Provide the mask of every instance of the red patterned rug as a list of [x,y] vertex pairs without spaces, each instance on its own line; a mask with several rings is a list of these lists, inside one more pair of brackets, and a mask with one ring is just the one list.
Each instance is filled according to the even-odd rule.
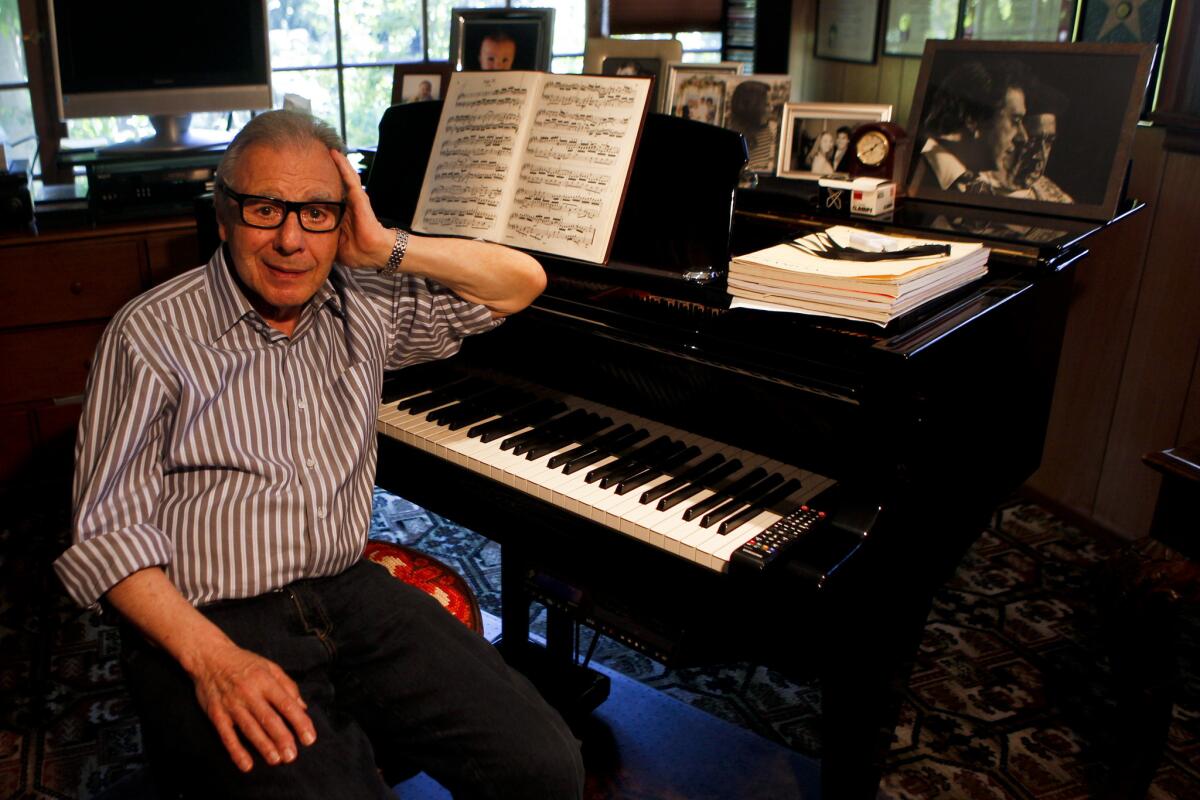
[[[1036,505],[1015,502],[1002,508],[934,603],[895,737],[880,797],[892,799],[997,798],[1072,800],[1102,796],[1110,762],[1111,676],[1100,633],[1096,575],[1119,544],[1074,528]],[[66,498],[0,498],[0,800],[66,798],[119,800],[128,793],[105,793],[115,786],[128,788],[143,768],[141,736],[119,676],[116,630],[103,617],[74,609],[58,586],[49,565],[65,545],[68,522]],[[816,724],[820,700],[819,686],[795,684],[754,665],[735,664],[701,670],[670,671],[611,642],[601,642],[595,657],[611,668],[716,715],[812,756],[820,756]],[[413,546],[442,560],[466,577],[486,611],[498,613],[498,553],[493,543],[381,491],[376,498],[373,537]],[[1196,670],[1200,627],[1194,615],[1184,621],[1183,674],[1168,742],[1149,796],[1155,800],[1200,798],[1200,670]]]

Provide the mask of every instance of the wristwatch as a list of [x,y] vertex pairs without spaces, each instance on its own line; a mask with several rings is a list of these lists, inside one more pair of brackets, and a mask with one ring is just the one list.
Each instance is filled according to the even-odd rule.
[[409,238],[409,233],[401,229],[395,227],[395,239],[392,250],[386,263],[380,272],[384,275],[390,277],[394,276],[398,270],[405,255],[407,249]]

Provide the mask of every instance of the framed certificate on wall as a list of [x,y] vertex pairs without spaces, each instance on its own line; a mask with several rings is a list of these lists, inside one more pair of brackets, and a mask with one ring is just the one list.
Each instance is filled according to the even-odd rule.
[[880,0],[818,0],[816,35],[814,54],[820,58],[861,63],[874,63],[876,59],[876,48],[878,36],[880,11]]

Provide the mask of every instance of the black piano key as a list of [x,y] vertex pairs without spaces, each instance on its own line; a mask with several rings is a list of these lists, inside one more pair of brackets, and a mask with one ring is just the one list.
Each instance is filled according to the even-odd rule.
[[657,466],[632,475],[619,483],[616,490],[617,495],[624,495],[648,482],[681,466],[699,455],[701,451],[694,445],[674,454]]
[[659,500],[656,508],[660,511],[666,511],[683,501],[693,496],[705,488],[701,481],[715,483],[742,468],[742,462],[738,459],[732,459],[718,466],[700,478],[687,483],[678,489]]
[[689,521],[714,508],[719,504],[752,486],[767,476],[767,471],[761,467],[757,467],[739,478],[723,490],[717,491],[712,495],[685,510],[683,517],[684,521]]
[[565,411],[567,407],[562,402],[549,399],[542,399],[521,407],[495,420],[477,425],[468,430],[468,436],[472,438],[478,437],[485,443],[505,436],[523,427],[538,424]]
[[585,478],[585,482],[591,483],[614,474],[621,472],[636,462],[639,453],[655,454],[670,443],[670,437],[664,435],[641,447],[623,454],[616,460],[608,464],[589,471]]
[[594,449],[567,462],[563,468],[563,473],[568,475],[593,464],[613,454],[621,454],[625,450],[648,436],[649,432],[644,429],[636,429],[611,443],[609,447]]
[[597,432],[610,428],[614,422],[608,417],[602,417],[591,412],[588,417],[572,430],[564,432],[530,448],[524,455],[529,460],[536,460],[561,449],[570,443],[591,436]]
[[569,442],[576,440],[596,428],[597,414],[578,409],[546,426],[538,435],[527,438],[513,449],[513,455],[525,455],[531,460],[541,455],[531,458],[528,454],[535,449],[540,449],[542,454],[559,449]]
[[472,377],[434,391],[424,397],[415,399],[408,407],[409,413],[415,415],[420,414],[447,403],[459,400],[486,388],[489,384],[481,379]]
[[749,504],[757,500],[783,481],[782,475],[774,473],[765,479],[745,489],[702,517],[700,524],[702,528],[707,528]]
[[801,487],[802,483],[799,479],[794,478],[759,500],[750,504],[748,507],[720,523],[717,533],[724,535],[729,533],[785,499]]
[[456,373],[440,365],[431,364],[419,369],[412,368],[393,371],[386,374],[381,393],[381,402],[385,404],[424,393],[437,386],[445,385]]
[[479,406],[472,413],[462,413],[455,418],[447,421],[446,426],[451,430],[458,430],[481,421],[495,415],[502,415],[528,403],[532,400],[532,396],[524,392],[514,391],[502,397],[496,398],[489,402]]
[[425,405],[424,411],[443,403],[437,401],[442,401],[448,397],[452,399],[457,391],[464,387],[468,387],[480,379],[467,376],[435,387],[428,393],[414,397],[408,397],[397,404],[397,410],[408,410],[412,413],[422,413],[413,411],[413,405],[423,404],[433,401],[434,405]]
[[627,422],[616,428],[606,431],[600,431],[584,440],[576,447],[568,451],[556,455],[551,458],[547,465],[550,469],[554,469],[586,453],[609,446],[613,442],[634,431],[633,426]]
[[643,493],[639,500],[640,504],[648,504],[694,481],[698,480],[725,461],[725,457],[718,453],[708,457],[698,464],[693,466],[680,475]]
[[504,387],[492,385],[463,397],[456,402],[436,408],[428,412],[426,419],[431,422],[441,425],[447,424],[462,413],[469,413],[481,403],[487,402],[488,398],[498,392],[502,391]]
[[531,430],[511,436],[501,442],[500,446],[501,450],[512,450],[515,455],[524,454],[528,444],[539,441],[565,426],[573,423],[584,416],[587,412],[581,409],[574,409],[561,416],[554,417],[534,426]]
[[668,457],[684,449],[685,445],[680,441],[668,439],[662,446],[651,452],[649,445],[641,451],[629,457],[629,463],[622,467],[616,467],[621,462],[614,462],[614,469],[601,479],[599,485],[603,489],[614,487],[623,481],[647,469],[662,463]]

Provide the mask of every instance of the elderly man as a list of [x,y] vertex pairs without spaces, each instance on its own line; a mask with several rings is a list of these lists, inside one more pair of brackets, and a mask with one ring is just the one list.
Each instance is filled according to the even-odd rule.
[[390,798],[375,766],[375,751],[427,772],[463,797],[578,797],[583,783],[579,746],[559,716],[490,647],[423,594],[360,558],[368,526],[375,464],[374,421],[384,370],[453,354],[465,336],[487,330],[537,297],[546,279],[537,261],[517,251],[476,241],[413,237],[379,224],[333,130],[303,114],[276,110],[253,119],[231,144],[218,170],[217,212],[222,245],[209,262],[133,300],[113,318],[98,347],[77,443],[74,543],[54,565],[72,597],[84,606],[103,600],[122,615],[124,671],[140,711],[147,750],[159,777],[191,797]]

